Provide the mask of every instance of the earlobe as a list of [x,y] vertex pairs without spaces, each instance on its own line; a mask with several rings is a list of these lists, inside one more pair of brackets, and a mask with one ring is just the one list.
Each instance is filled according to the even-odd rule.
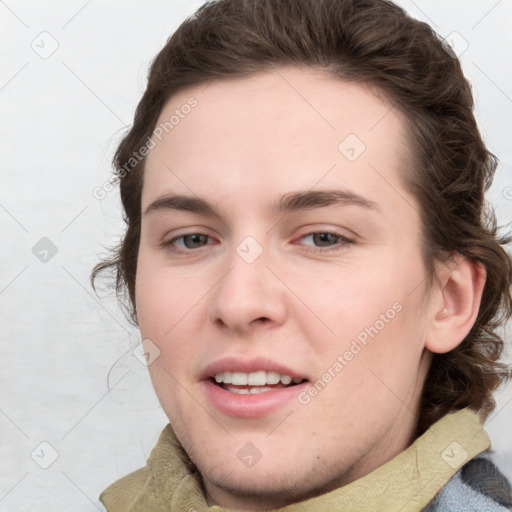
[[435,293],[436,299],[432,301],[429,322],[425,344],[425,348],[435,353],[446,353],[457,347],[469,333],[477,318],[486,278],[486,271],[482,265],[471,261],[459,254],[450,264],[443,269],[442,277]]

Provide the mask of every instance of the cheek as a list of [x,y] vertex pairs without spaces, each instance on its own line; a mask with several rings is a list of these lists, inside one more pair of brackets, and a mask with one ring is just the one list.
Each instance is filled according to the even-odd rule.
[[355,263],[334,268],[330,266],[316,272],[314,276],[292,271],[283,278],[301,301],[296,301],[298,307],[304,309],[305,315],[294,315],[294,321],[308,322],[311,331],[330,336],[330,340],[349,341],[358,337],[363,344],[366,339],[372,339],[377,330],[379,337],[387,332],[395,343],[399,341],[399,332],[408,333],[421,316],[423,288],[421,284],[423,272],[421,262],[409,260],[406,265],[392,253],[383,255],[378,259]]
[[[389,398],[390,391],[386,386],[401,393],[414,382],[424,344],[425,313],[422,302],[425,291],[420,278],[424,273],[420,257],[410,258],[406,265],[392,255],[387,260],[383,258],[359,272],[349,271],[340,274],[336,279],[304,281],[300,286],[296,280],[294,289],[306,297],[317,318],[310,314],[300,320],[310,342],[315,344],[310,348],[317,359],[320,375],[329,371],[337,376],[332,380],[337,382],[332,388],[337,397],[344,394],[355,408],[363,406],[357,402],[363,396],[366,403],[369,397]],[[333,393],[333,400],[337,401]]]
[[171,268],[167,268],[151,260],[150,256],[141,251],[137,269],[136,290],[137,315],[141,334],[145,337],[163,340],[170,336],[189,314],[194,312],[204,294],[204,290],[198,286],[197,280],[181,271]]
[[148,339],[158,347],[159,354],[147,368],[156,394],[165,412],[177,430],[184,424],[183,430],[194,421],[192,414],[195,402],[190,400],[190,396],[185,390],[194,393],[192,387],[187,384],[193,377],[189,362],[194,361],[198,353],[204,352],[200,346],[201,336],[197,333],[204,322],[196,321],[200,314],[204,319],[205,312],[201,301],[204,291],[197,288],[197,283],[185,276],[178,277],[177,272],[154,265],[142,256],[137,270],[136,295],[139,326],[142,339]]
[[185,276],[179,276],[177,272],[154,265],[144,256],[139,259],[137,274],[136,288],[137,314],[142,339],[148,339],[158,347],[159,355],[148,368],[157,395],[162,400],[162,393],[166,394],[168,390],[174,390],[182,380],[189,368],[184,362],[193,360],[197,353],[201,353],[197,331],[203,323],[196,321],[198,315],[205,315],[201,301],[204,291],[197,288],[197,283]]
[[[412,402],[416,388],[418,376],[418,369],[422,352],[421,333],[415,324],[416,311],[406,308],[407,304],[399,311],[388,312],[388,323],[375,316],[374,312],[386,314],[387,309],[376,308],[366,319],[361,317],[356,320],[348,314],[345,318],[345,325],[349,324],[354,336],[338,336],[335,345],[321,348],[321,361],[317,378],[326,385],[314,383],[321,390],[311,402],[315,417],[319,419],[323,425],[337,425],[341,416],[346,423],[346,429],[353,432],[353,436],[362,436],[368,439],[381,435],[398,416],[404,408],[411,410],[414,406]],[[332,428],[332,434],[337,436],[337,428]]]

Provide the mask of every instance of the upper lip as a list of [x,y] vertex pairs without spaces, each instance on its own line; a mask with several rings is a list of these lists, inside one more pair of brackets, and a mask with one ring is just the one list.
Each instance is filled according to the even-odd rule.
[[294,378],[308,379],[303,373],[292,369],[278,362],[262,357],[258,357],[249,359],[245,359],[234,357],[227,357],[215,361],[211,363],[200,373],[200,380],[207,380],[222,372],[238,372],[249,373],[259,371],[276,372],[282,375],[287,375]]

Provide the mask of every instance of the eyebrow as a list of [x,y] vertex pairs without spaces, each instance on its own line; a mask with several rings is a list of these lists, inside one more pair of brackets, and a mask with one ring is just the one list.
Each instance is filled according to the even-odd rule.
[[[271,211],[275,214],[283,214],[295,211],[308,210],[330,206],[339,206],[352,205],[364,208],[368,210],[380,211],[377,203],[349,190],[339,189],[329,189],[325,190],[312,190],[292,192],[284,195],[276,202],[272,204]],[[223,218],[219,211],[212,205],[202,198],[183,195],[165,195],[152,202],[146,209],[143,215],[147,215],[154,212],[173,210],[186,211],[213,217]]]
[[286,213],[297,210],[306,210],[323,207],[334,206],[355,205],[370,210],[381,211],[376,203],[352,191],[341,189],[328,189],[326,190],[316,190],[300,191],[286,194],[280,198],[278,202],[273,205],[272,210],[278,214]]

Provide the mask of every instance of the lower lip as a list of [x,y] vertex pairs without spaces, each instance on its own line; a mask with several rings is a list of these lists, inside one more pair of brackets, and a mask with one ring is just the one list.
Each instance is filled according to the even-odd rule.
[[238,417],[253,418],[267,415],[277,410],[293,399],[297,399],[298,394],[309,386],[307,382],[284,388],[277,389],[255,394],[239,394],[228,391],[215,384],[210,380],[205,380],[202,384],[209,399],[216,408],[225,415]]

